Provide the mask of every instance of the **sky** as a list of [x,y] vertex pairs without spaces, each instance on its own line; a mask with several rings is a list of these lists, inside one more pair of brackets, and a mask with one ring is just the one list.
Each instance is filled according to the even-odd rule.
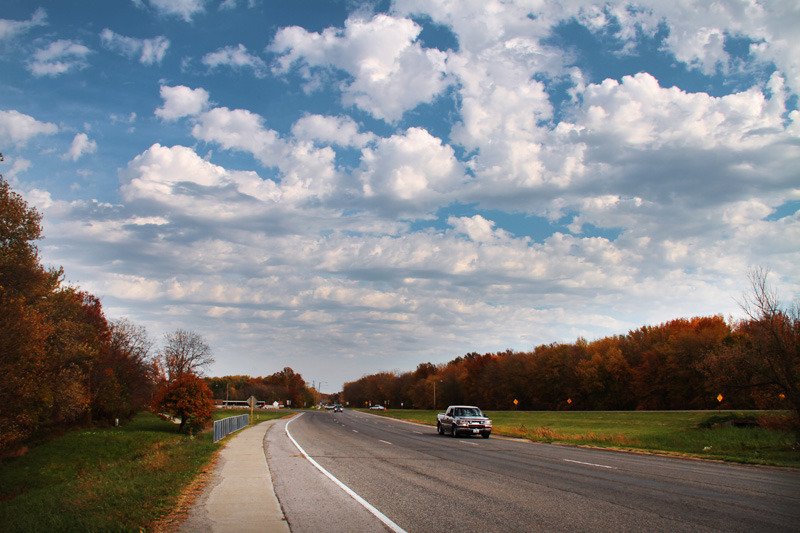
[[198,332],[211,345],[216,359],[206,374],[267,376],[289,366],[325,393],[341,390],[343,383],[381,371],[409,372],[422,362],[443,363],[470,352],[528,351],[541,344],[596,339],[679,318],[714,315],[737,318],[750,269],[767,267],[773,287],[787,304],[800,297],[800,38],[800,4],[795,0],[646,1],[634,2],[447,0],[348,1],[276,0],[106,0],[60,1],[6,0],[0,18],[0,173],[43,216],[44,239],[38,242],[43,264],[63,267],[67,281],[99,297],[109,319],[129,318],[157,341],[179,328]]

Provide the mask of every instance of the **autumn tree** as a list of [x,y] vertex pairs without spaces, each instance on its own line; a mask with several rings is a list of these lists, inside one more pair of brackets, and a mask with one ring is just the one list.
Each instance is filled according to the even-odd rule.
[[169,381],[188,373],[201,375],[203,370],[214,362],[213,354],[211,348],[201,335],[195,332],[178,329],[173,333],[165,334],[166,343],[160,355],[160,359]]
[[94,418],[111,422],[115,419],[127,419],[150,404],[155,385],[157,372],[151,352],[153,343],[143,326],[138,326],[127,319],[120,319],[109,324],[109,335],[106,344],[94,363],[92,370],[92,413]]
[[52,331],[44,301],[60,284],[61,270],[48,270],[41,266],[35,241],[41,237],[41,215],[29,205],[0,176],[0,406],[0,448],[22,441],[29,436],[49,415],[52,397],[48,384],[42,377],[46,373],[47,340]]
[[800,424],[800,307],[797,303],[787,308],[782,304],[776,292],[769,287],[767,270],[759,268],[749,274],[750,290],[740,305],[748,318],[739,323],[733,336],[706,359],[704,366],[708,374],[722,386],[732,390],[756,390],[768,396],[769,401],[766,406],[775,406],[781,397],[794,412]]
[[52,330],[47,340],[47,354],[46,373],[40,377],[50,386],[52,410],[51,421],[55,424],[68,425],[74,422],[87,422],[91,420],[92,386],[92,370],[109,341],[109,329],[99,299],[90,294],[72,287],[67,287],[54,292],[47,300]]
[[212,393],[202,378],[190,373],[183,373],[161,387],[154,400],[153,405],[154,410],[161,413],[166,413],[180,419],[179,432],[193,433],[205,427],[212,419],[214,405]]

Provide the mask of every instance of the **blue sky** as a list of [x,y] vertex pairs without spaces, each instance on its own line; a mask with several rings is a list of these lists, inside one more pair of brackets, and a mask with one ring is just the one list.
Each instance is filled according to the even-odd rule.
[[268,375],[288,365],[331,392],[369,372],[411,370],[422,362],[442,363],[470,351],[528,350],[539,344],[597,338],[680,317],[716,314],[737,316],[749,268],[769,267],[772,282],[786,302],[799,296],[800,222],[800,41],[796,38],[800,9],[794,1],[664,2],[526,2],[399,0],[394,2],[225,0],[10,1],[0,15],[0,173],[44,215],[43,261],[64,267],[68,280],[101,297],[108,316],[143,324],[155,340],[179,327],[203,334],[215,350],[216,362],[208,374]]

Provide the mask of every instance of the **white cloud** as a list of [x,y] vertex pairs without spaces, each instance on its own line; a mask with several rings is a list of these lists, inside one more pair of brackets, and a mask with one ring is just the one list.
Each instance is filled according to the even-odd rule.
[[[182,18],[185,22],[190,22],[195,15],[205,12],[205,6],[209,0],[149,0],[149,5],[159,13],[166,16],[174,16]],[[137,2],[142,0],[133,0]]]
[[504,237],[507,233],[501,230],[496,232],[494,229],[495,223],[479,215],[471,217],[449,217],[448,222],[455,230],[468,236],[473,241],[477,243],[488,241],[498,237]]
[[160,117],[164,120],[170,121],[184,117],[197,115],[207,108],[209,104],[209,96],[208,92],[201,88],[194,89],[184,86],[161,86],[160,90],[160,94],[164,102],[163,106],[155,110],[155,115]]
[[42,8],[37,8],[29,20],[24,21],[20,21],[5,19],[0,19],[0,40],[5,40],[13,38],[28,31],[32,28],[45,25],[47,24],[47,18],[46,11]]
[[219,107],[203,113],[197,117],[197,121],[192,130],[192,135],[196,138],[204,141],[217,143],[224,148],[250,152],[266,166],[277,166],[286,148],[276,131],[266,128],[262,117],[249,111],[240,109],[233,110],[223,107]]
[[463,171],[451,147],[442,144],[441,140],[430,135],[425,129],[411,128],[405,132],[376,142],[374,148],[364,148],[359,178],[363,185],[363,195],[379,209],[385,209],[390,212],[413,213],[424,213],[436,205],[446,205],[455,195],[466,179]]
[[252,70],[254,75],[259,78],[266,76],[267,70],[266,65],[262,59],[254,55],[247,52],[247,48],[240,43],[238,46],[229,46],[207,54],[202,58],[202,62],[211,69],[224,65],[236,70],[248,69]]
[[138,59],[142,64],[147,65],[160,64],[165,56],[166,52],[170,45],[170,40],[163,36],[159,36],[151,39],[141,39],[124,36],[114,32],[106,28],[100,34],[102,44],[109,49],[116,51],[128,57]]
[[51,135],[58,132],[58,128],[55,124],[38,121],[32,117],[19,112],[15,110],[4,111],[0,109],[0,142],[7,143],[12,143],[19,146],[25,145],[32,137],[39,135]]
[[[267,209],[271,209],[282,196],[282,192],[276,183],[268,179],[262,179],[254,172],[230,171],[204,160],[191,149],[183,146],[168,147],[155,144],[131,161],[121,173],[123,183],[122,190],[126,202],[135,202],[152,206],[157,214],[147,215],[161,217],[172,215],[210,221],[213,225],[229,224],[233,221],[250,219]],[[218,230],[223,231],[224,227],[220,226]]]
[[651,74],[641,73],[634,76],[624,76],[621,83],[614,80],[606,80],[600,84],[588,86],[583,94],[582,116],[577,119],[586,129],[586,136],[603,137],[608,144],[619,143],[626,146],[661,148],[667,145],[710,149],[722,146],[737,149],[763,145],[783,130],[783,101],[776,107],[771,105],[759,89],[754,89],[721,97],[712,97],[705,93],[687,93],[675,87],[663,89]]
[[311,143],[305,142],[292,143],[282,139],[276,131],[265,127],[263,117],[246,110],[218,107],[210,110],[198,116],[192,131],[194,137],[205,142],[218,144],[225,149],[247,152],[251,154],[267,167],[276,167],[281,173],[281,185],[284,196],[290,203],[306,201],[312,198],[326,198],[334,192],[338,183],[338,174],[335,168],[335,152],[329,147],[316,148]]
[[291,131],[296,138],[303,140],[318,141],[322,143],[347,147],[348,146],[360,148],[375,140],[376,136],[371,133],[360,133],[358,124],[349,117],[335,117],[318,115],[314,114],[305,116],[297,120],[292,126]]
[[422,29],[411,20],[383,15],[377,15],[370,20],[351,18],[346,21],[344,29],[328,28],[321,33],[310,32],[295,26],[278,30],[270,49],[279,54],[280,72],[286,72],[294,64],[303,64],[312,68],[337,69],[347,72],[353,79],[343,86],[343,102],[347,105],[354,105],[368,112],[377,118],[392,121],[399,119],[404,112],[422,103],[431,101],[449,85],[446,73],[446,54],[436,49],[423,49],[416,39]]
[[88,67],[87,57],[92,51],[87,47],[80,43],[69,40],[60,39],[54,42],[45,48],[38,49],[34,54],[32,59],[28,64],[28,70],[34,75],[38,77],[45,76],[55,76],[63,74],[73,70],[79,70]]
[[89,139],[87,134],[83,133],[77,133],[75,136],[67,153],[63,154],[62,158],[76,161],[83,155],[96,152],[97,148],[97,145],[95,141]]

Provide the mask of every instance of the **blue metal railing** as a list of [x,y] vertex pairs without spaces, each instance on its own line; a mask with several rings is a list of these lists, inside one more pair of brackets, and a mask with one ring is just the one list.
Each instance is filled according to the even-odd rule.
[[245,415],[240,415],[218,420],[214,422],[213,433],[213,442],[216,442],[229,434],[249,425],[249,414],[243,414]]

